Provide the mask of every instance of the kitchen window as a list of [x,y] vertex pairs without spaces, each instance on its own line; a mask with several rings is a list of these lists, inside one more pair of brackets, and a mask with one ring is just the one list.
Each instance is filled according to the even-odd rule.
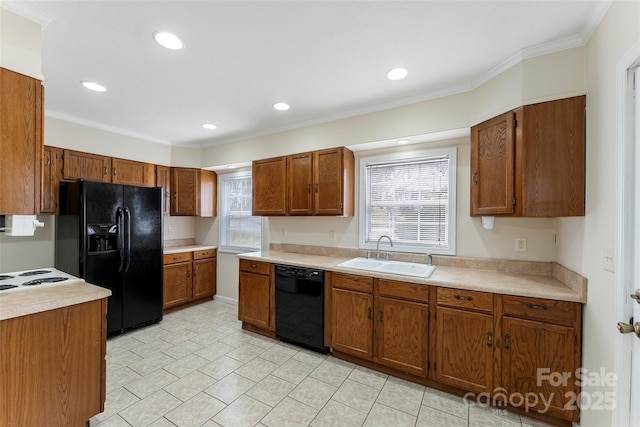
[[251,216],[252,208],[252,184],[251,171],[220,175],[219,181],[220,187],[220,206],[221,210],[220,221],[220,250],[222,251],[238,253],[259,250],[261,249],[262,229],[262,218]]
[[456,194],[456,148],[441,149],[374,157],[361,158],[360,163],[360,244],[361,249],[375,250],[378,239],[383,235],[388,235],[393,241],[393,248],[389,247],[388,239],[382,240],[381,247],[386,251],[390,251],[455,255]]

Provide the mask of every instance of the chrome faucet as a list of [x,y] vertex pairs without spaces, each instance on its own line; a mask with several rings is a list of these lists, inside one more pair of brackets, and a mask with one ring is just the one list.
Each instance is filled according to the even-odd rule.
[[[383,238],[387,238],[389,240],[391,248],[392,246],[393,248],[393,242],[391,238],[387,235],[381,235],[377,241],[376,252],[376,259],[380,259],[379,247],[381,239]],[[388,252],[386,255],[386,259],[389,259],[389,255]]]
[[433,265],[432,260],[432,255],[429,253],[426,254],[426,255],[428,259],[428,264],[426,265],[431,266]]

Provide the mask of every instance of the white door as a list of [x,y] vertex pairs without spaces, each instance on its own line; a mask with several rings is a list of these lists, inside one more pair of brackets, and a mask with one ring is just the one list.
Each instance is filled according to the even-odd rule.
[[616,368],[618,383],[615,390],[617,406],[614,413],[613,424],[621,426],[640,426],[640,298],[636,299],[633,295],[640,295],[640,96],[637,96],[637,90],[640,86],[640,46],[631,57],[627,57],[627,65],[619,68],[619,96],[618,100],[619,118],[618,158],[617,162],[618,172],[617,186],[618,192],[618,220],[616,249],[618,262],[616,277],[617,298],[616,303],[619,320],[618,329],[625,334],[620,336],[617,343]]

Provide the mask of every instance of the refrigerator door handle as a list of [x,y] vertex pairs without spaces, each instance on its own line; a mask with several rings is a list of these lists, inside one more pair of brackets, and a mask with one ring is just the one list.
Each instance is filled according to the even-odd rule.
[[124,211],[125,215],[125,232],[126,262],[124,270],[125,272],[129,270],[131,258],[131,213],[128,207],[125,207]]
[[117,238],[117,245],[119,262],[118,267],[118,272],[122,272],[124,265],[124,239],[123,216],[123,211],[119,206],[116,211]]

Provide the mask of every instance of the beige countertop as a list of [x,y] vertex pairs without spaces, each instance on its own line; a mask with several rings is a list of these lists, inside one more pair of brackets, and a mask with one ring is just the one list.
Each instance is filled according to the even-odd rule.
[[[571,287],[557,279],[554,275],[527,274],[470,268],[438,265],[434,256],[435,272],[427,279],[355,269],[340,267],[337,265],[353,257],[288,252],[276,250],[267,250],[258,252],[239,254],[238,258],[275,263],[279,263],[325,270],[414,283],[495,293],[575,302],[586,303],[586,278],[583,284]],[[565,273],[558,276],[566,276]]]
[[4,320],[78,304],[109,297],[111,294],[111,290],[90,284],[80,279],[57,283],[45,284],[26,289],[22,288],[7,290],[0,292],[0,320]]
[[165,246],[163,252],[165,255],[178,253],[198,251],[204,250],[217,249],[217,246],[213,245],[208,245],[190,244],[192,245],[169,246]]

